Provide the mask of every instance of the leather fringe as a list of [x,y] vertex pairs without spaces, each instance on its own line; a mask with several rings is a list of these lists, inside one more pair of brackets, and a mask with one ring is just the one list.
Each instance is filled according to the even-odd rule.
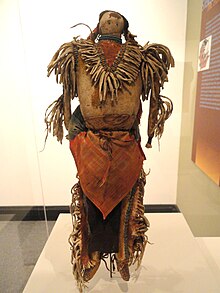
[[142,170],[139,178],[136,184],[130,194],[123,200],[122,205],[122,215],[121,215],[119,251],[116,255],[116,259],[118,260],[118,267],[126,265],[130,266],[137,263],[137,268],[140,266],[144,253],[146,245],[148,242],[148,238],[146,233],[150,225],[148,220],[144,215],[144,207],[143,203],[144,191],[144,186],[146,182],[146,173]]
[[51,124],[59,124],[59,131],[55,131],[58,141],[62,142],[63,134],[62,135],[63,121],[67,131],[71,115],[71,99],[77,96],[77,74],[78,56],[79,54],[86,65],[86,71],[90,74],[93,85],[99,87],[99,94],[100,104],[104,104],[108,93],[110,93],[112,103],[117,101],[117,94],[119,90],[126,90],[126,86],[134,83],[140,73],[142,80],[142,97],[143,101],[150,97],[150,106],[148,134],[149,137],[157,136],[159,138],[163,135],[164,122],[171,115],[173,107],[171,100],[160,95],[160,90],[163,89],[164,82],[168,81],[168,72],[169,68],[174,66],[174,60],[169,49],[165,46],[160,44],[147,44],[143,47],[136,43],[129,41],[122,45],[121,49],[115,61],[110,68],[107,64],[103,53],[100,47],[91,40],[86,40],[74,38],[72,42],[66,43],[61,46],[54,55],[48,66],[48,77],[54,70],[56,77],[57,83],[63,83],[62,108],[54,106],[51,111],[53,113],[63,111],[62,119],[56,118],[60,115],[52,115],[45,118],[48,132],[50,132]]
[[[113,257],[112,262],[116,261],[118,271],[122,274],[122,271],[125,266],[129,266],[137,264],[137,268],[140,266],[148,239],[146,233],[150,225],[148,220],[144,215],[144,207],[143,202],[144,190],[144,186],[146,182],[146,173],[142,170],[139,178],[132,190],[122,202],[121,211],[120,229],[119,248],[119,252],[109,257]],[[83,201],[83,193],[79,182],[72,187],[72,202],[70,208],[72,219],[73,230],[69,237],[69,242],[71,246],[71,262],[73,266],[73,274],[77,282],[77,285],[80,293],[82,293],[86,286],[88,274],[90,274],[92,278],[99,266],[98,260],[101,259],[106,263],[106,258],[110,255],[101,253],[100,256],[96,256],[97,253],[92,253],[90,257],[88,254],[88,249],[87,245],[88,241],[88,224],[86,218],[85,209]],[[124,276],[129,278],[129,271],[128,276]]]
[[[169,118],[172,113],[173,107],[172,101],[168,98],[159,94],[162,88],[163,90],[164,82],[168,82],[168,70],[175,65],[173,57],[168,47],[160,44],[149,44],[147,43],[141,51],[143,57],[143,61],[141,65],[141,74],[143,83],[143,87],[142,96],[143,101],[150,98],[150,109],[148,121],[148,137],[158,137],[159,140],[163,133],[164,129],[164,125],[165,121]],[[150,143],[148,147],[151,147]]]
[[71,258],[71,262],[73,266],[73,274],[77,282],[77,285],[80,293],[82,293],[84,288],[85,288],[85,283],[83,279],[83,271],[84,269],[81,261],[82,241],[82,233],[81,229],[82,215],[81,211],[82,207],[82,195],[81,188],[79,183],[78,183],[73,186],[73,187],[71,191],[72,193],[72,202],[70,207],[70,211],[72,216],[72,220],[73,230],[69,237],[69,242],[71,246],[71,252],[72,250]]

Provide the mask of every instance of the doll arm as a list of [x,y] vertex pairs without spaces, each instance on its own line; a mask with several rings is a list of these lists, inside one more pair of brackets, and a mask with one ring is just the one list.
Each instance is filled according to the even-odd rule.
[[45,115],[45,122],[47,126],[47,132],[51,132],[53,129],[53,135],[58,137],[56,139],[62,143],[63,135],[63,121],[65,126],[68,131],[69,122],[71,117],[71,101],[77,94],[76,70],[78,50],[77,49],[77,40],[64,44],[57,50],[47,68],[49,78],[50,74],[54,71],[56,78],[57,83],[63,84],[63,94],[47,108]]
[[158,44],[152,44],[150,45],[146,44],[143,48],[142,52],[143,60],[141,67],[141,73],[143,84],[142,100],[150,99],[150,104],[148,120],[148,141],[146,147],[148,148],[152,147],[151,144],[153,137],[158,137],[159,140],[162,135],[164,128],[164,124],[171,114],[173,109],[172,101],[168,98],[161,95],[160,94],[161,89],[163,89],[164,82],[168,81],[168,71],[170,66],[174,67],[174,60],[168,48],[162,45]]

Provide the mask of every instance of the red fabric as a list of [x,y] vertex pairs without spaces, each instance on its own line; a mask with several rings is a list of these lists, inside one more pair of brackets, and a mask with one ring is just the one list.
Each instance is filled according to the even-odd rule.
[[99,44],[102,48],[106,61],[109,66],[112,66],[120,50],[121,46],[121,44],[108,40],[103,40],[99,42]]
[[82,189],[84,193],[96,206],[102,213],[105,220],[107,216],[114,208],[131,190],[139,176],[143,164],[144,156],[139,144],[136,141],[134,137],[127,132],[118,131],[108,132],[100,131],[98,135],[88,130],[88,132],[82,132],[75,137],[70,143],[70,148],[75,160]]

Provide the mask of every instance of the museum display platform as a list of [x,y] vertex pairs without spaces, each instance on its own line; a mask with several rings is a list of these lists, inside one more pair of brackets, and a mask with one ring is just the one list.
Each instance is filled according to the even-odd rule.
[[[151,225],[148,233],[150,244],[147,245],[141,267],[136,271],[132,268],[130,281],[126,282],[121,279],[118,273],[115,273],[112,279],[103,262],[94,278],[88,283],[88,287],[84,292],[105,293],[129,292],[148,293],[172,292],[179,293],[215,293],[220,292],[219,272],[215,273],[197,241],[192,234],[182,214],[180,213],[152,213],[147,215]],[[70,214],[60,214],[58,219],[30,277],[23,292],[26,293],[46,293],[50,292],[57,293],[64,292],[62,293],[78,292],[74,278],[72,274],[72,267],[70,261],[71,254],[68,239],[72,229],[71,217]]]

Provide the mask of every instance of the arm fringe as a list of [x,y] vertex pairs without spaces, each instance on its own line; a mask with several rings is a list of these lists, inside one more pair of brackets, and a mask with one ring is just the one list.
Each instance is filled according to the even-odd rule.
[[56,77],[57,83],[63,84],[63,94],[47,108],[45,115],[45,122],[47,126],[47,135],[45,141],[46,141],[48,135],[51,131],[51,125],[53,125],[53,135],[57,136],[57,140],[62,144],[63,134],[63,122],[68,131],[68,127],[71,116],[71,100],[77,95],[76,76],[77,57],[77,53],[76,38],[73,42],[65,43],[57,50],[48,66],[48,78],[54,70]]
[[169,49],[165,46],[160,44],[147,44],[142,48],[143,60],[141,67],[141,72],[143,84],[142,97],[143,101],[150,98],[150,108],[148,122],[148,135],[150,139],[149,143],[147,144],[149,148],[151,146],[150,142],[153,137],[158,137],[159,140],[163,133],[165,121],[169,118],[171,114],[173,109],[173,105],[172,101],[168,98],[161,95],[160,94],[161,89],[163,89],[164,83],[168,81],[168,71],[170,67],[174,67],[174,60]]
[[[164,125],[165,121],[169,118],[172,113],[173,109],[173,104],[171,100],[168,97],[162,96],[160,94],[158,104],[159,105],[157,119],[156,125],[154,127],[152,131],[154,132],[154,136],[159,138],[160,139],[163,133],[164,129]],[[164,99],[166,100],[163,100]]]
[[46,124],[46,130],[47,132],[45,140],[45,145],[49,132],[50,134],[52,130],[53,136],[56,136],[59,143],[60,142],[62,145],[63,133],[63,129],[64,113],[64,109],[63,105],[64,101],[64,97],[62,94],[58,99],[48,106],[45,113],[45,118],[44,120]]

